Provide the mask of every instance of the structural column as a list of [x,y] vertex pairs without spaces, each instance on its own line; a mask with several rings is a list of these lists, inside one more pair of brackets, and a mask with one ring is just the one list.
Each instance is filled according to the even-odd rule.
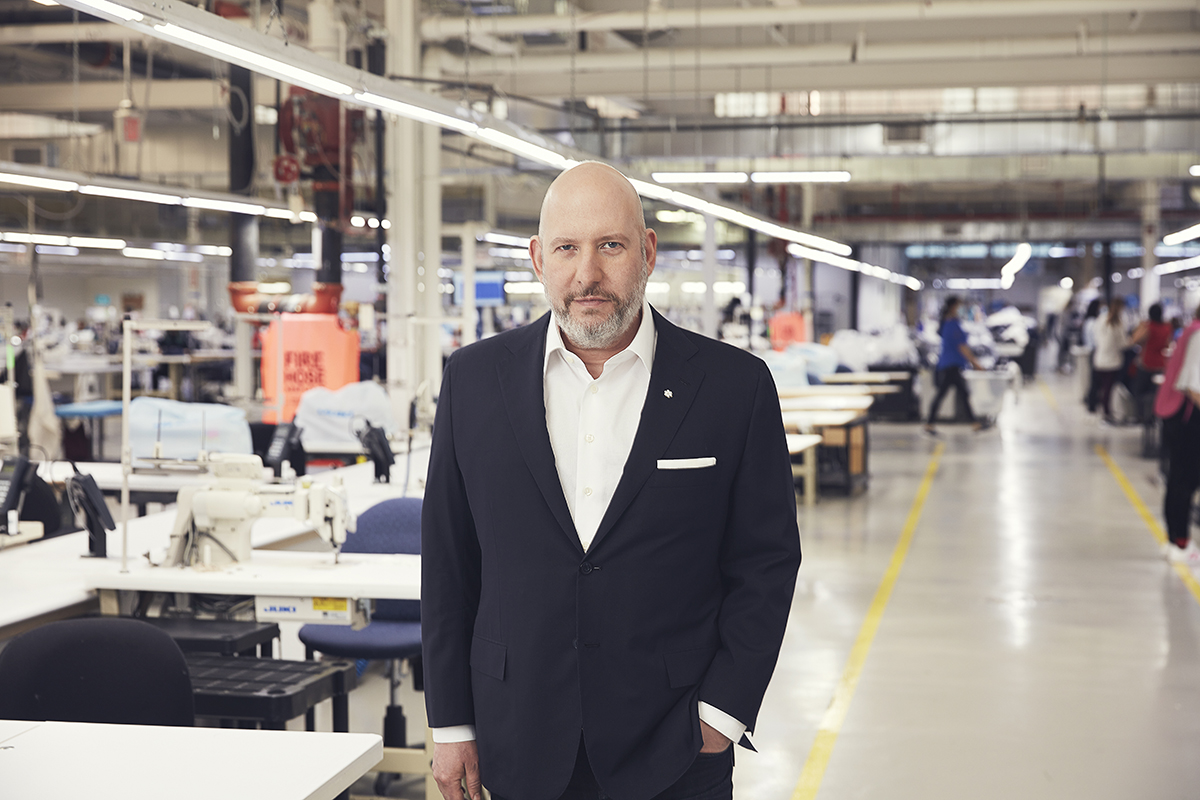
[[1154,269],[1157,263],[1154,249],[1159,239],[1160,217],[1159,192],[1158,182],[1154,180],[1147,180],[1140,183],[1141,227],[1141,242],[1142,248],[1141,267],[1143,271],[1140,286],[1140,308],[1144,315],[1149,306],[1159,301],[1161,294],[1161,277]]
[[[421,125],[420,130],[422,154],[419,164],[422,171],[422,247],[418,256],[417,283],[418,312],[423,323],[420,327],[422,352],[420,373],[422,381],[428,381],[430,391],[421,398],[436,396],[441,383],[442,371],[442,322],[443,316],[442,295],[439,291],[442,245],[441,134],[441,129],[433,125]],[[435,56],[425,60],[423,75],[435,79],[441,76]]]
[[[408,420],[408,410],[416,385],[416,362],[412,333],[417,256],[419,243],[418,208],[419,189],[418,172],[417,122],[398,117],[395,122],[387,126],[388,204],[391,226],[388,239],[391,257],[387,293],[387,346],[388,390],[396,420]],[[417,73],[419,47],[416,24],[416,0],[385,0],[385,24],[390,33],[387,57],[389,75],[413,75]]]
[[717,263],[715,217],[705,212],[703,216],[705,225],[703,245],[703,274],[705,289],[702,308],[701,323],[702,333],[712,338],[718,338],[719,320],[716,307],[715,292],[715,284],[717,276]]

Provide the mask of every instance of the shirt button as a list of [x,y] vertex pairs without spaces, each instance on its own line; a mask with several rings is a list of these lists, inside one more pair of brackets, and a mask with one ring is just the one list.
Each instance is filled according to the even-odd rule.
[[585,441],[588,443],[592,443],[594,440],[594,435],[589,433],[585,435]]
[[584,492],[585,496],[589,496],[590,497],[593,493],[593,491],[591,487],[585,487]]
[[596,394],[598,391],[598,386],[594,384],[590,387],[590,390],[592,394]]

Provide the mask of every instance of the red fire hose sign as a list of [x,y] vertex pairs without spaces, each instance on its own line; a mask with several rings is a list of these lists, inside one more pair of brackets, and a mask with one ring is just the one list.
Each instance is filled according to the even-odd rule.
[[290,184],[299,180],[300,176],[300,165],[298,159],[294,156],[290,154],[281,154],[274,159],[274,177],[279,183],[286,184]]

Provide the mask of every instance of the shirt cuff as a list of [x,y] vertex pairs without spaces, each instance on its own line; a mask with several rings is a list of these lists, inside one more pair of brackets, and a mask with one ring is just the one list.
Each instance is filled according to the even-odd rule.
[[474,724],[431,728],[432,738],[435,743],[442,744],[454,743],[472,741],[476,740],[476,732]]
[[746,726],[730,715],[707,703],[700,701],[698,705],[699,718],[731,741],[736,744],[742,737],[746,730]]

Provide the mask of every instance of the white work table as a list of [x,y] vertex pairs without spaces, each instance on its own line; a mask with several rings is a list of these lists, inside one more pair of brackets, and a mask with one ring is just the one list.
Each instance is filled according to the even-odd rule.
[[[419,570],[412,570],[417,586],[404,578],[404,568],[388,567],[389,591],[380,591],[382,563],[394,558],[417,560],[416,556],[341,556],[348,563],[334,566],[332,552],[299,552],[256,550],[249,568],[224,578],[219,573],[150,566],[143,554],[148,553],[157,561],[164,557],[175,518],[174,509],[129,520],[128,574],[119,572],[122,548],[121,521],[107,536],[108,559],[87,559],[87,533],[80,532],[0,550],[0,639],[7,638],[39,622],[75,614],[96,603],[96,588],[140,588],[104,584],[144,580],[147,588],[159,591],[184,591],[181,581],[204,580],[205,592],[222,592],[214,585],[223,580],[238,594],[265,594],[267,575],[290,573],[292,590],[305,583],[305,594],[313,594],[312,586],[349,588],[356,579],[363,582],[352,592],[332,595],[346,597],[391,597],[414,598],[419,595]],[[329,482],[336,474],[343,477],[351,510],[357,514],[383,500],[400,494],[401,486],[373,483],[373,465],[366,463],[315,475],[314,482]],[[268,548],[311,533],[307,524],[297,519],[260,519],[252,529],[252,547]],[[381,559],[378,571],[350,563],[356,559]],[[269,585],[279,589],[281,577]],[[330,580],[312,584],[321,575]]]
[[841,396],[854,395],[873,395],[894,394],[902,392],[902,387],[894,384],[837,384],[833,385],[823,384],[819,385],[784,386],[777,389],[779,398],[787,398],[829,395]]
[[787,443],[790,455],[799,457],[799,462],[793,462],[792,468],[794,480],[798,478],[802,481],[801,497],[805,505],[811,507],[815,502],[817,491],[816,474],[817,458],[816,447],[821,444],[823,437],[817,434],[786,434]]
[[817,427],[838,427],[846,425],[864,416],[865,412],[857,410],[802,410],[800,411],[784,411],[782,415],[784,427],[789,431],[797,431],[805,432]]
[[84,795],[95,800],[160,800],[209,800],[216,797],[239,797],[260,800],[331,800],[377,764],[384,755],[380,736],[360,733],[330,733],[53,722],[0,721],[0,795],[6,798],[72,799]]
[[813,396],[781,398],[780,402],[782,411],[852,410],[857,411],[866,411],[873,405],[875,397],[869,395],[817,395]]
[[889,372],[857,372],[837,373],[821,376],[823,384],[883,384],[907,380],[912,374],[904,371],[891,371]]

